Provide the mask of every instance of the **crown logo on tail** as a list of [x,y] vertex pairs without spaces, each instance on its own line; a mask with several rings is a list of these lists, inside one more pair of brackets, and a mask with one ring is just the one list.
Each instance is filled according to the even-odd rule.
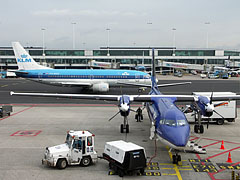
[[28,55],[25,54],[21,55],[21,58],[27,58],[27,56]]

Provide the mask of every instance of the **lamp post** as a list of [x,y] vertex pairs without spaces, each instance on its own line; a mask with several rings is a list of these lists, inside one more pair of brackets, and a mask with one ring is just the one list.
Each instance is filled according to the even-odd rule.
[[175,35],[176,28],[172,28],[173,34],[173,56],[175,56],[175,45],[176,47],[175,42],[176,41],[175,38],[176,40]]
[[[43,45],[42,43],[43,48],[42,46],[43,50],[42,55],[43,56],[43,60],[45,60],[45,50],[44,52],[45,48],[45,31],[46,29],[45,28],[41,28],[42,32],[42,41]],[[39,63],[42,64],[42,62]]]
[[[152,25],[154,23],[150,22],[147,22],[147,25]],[[149,43],[149,49],[150,47],[150,41]]]
[[109,49],[109,42],[110,32],[110,28],[105,29],[107,30],[108,34],[107,48],[108,52],[107,50],[107,56],[110,56]]
[[[206,48],[208,48],[208,26],[206,29]],[[203,24],[207,25],[210,25],[210,22],[206,22]]]
[[76,23],[74,22],[70,23],[72,24],[72,39],[73,43],[72,41],[73,45],[72,43],[73,46],[73,49],[75,49],[75,27]]

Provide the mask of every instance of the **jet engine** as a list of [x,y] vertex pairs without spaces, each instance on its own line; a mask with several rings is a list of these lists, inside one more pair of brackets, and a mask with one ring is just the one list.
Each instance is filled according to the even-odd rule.
[[108,92],[109,90],[109,84],[107,83],[100,83],[96,84],[93,84],[92,88],[93,92]]

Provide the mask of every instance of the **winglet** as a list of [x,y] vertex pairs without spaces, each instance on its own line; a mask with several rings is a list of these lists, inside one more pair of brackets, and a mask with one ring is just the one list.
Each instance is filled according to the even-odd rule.
[[11,97],[14,93],[13,91],[10,91],[10,92]]

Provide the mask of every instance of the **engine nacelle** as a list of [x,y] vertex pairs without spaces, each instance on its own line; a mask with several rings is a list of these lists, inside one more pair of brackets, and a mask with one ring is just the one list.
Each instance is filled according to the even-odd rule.
[[108,92],[109,90],[109,84],[107,83],[100,83],[96,84],[93,84],[92,88],[93,92]]

